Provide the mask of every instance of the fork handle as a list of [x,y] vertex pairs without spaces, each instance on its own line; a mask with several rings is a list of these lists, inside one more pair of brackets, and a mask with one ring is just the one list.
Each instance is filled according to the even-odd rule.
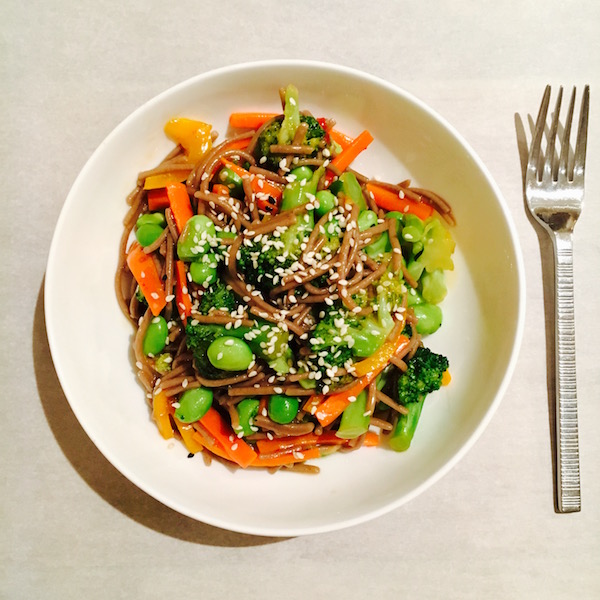
[[555,264],[555,366],[556,388],[556,466],[557,508],[560,513],[581,511],[578,426],[575,338],[573,267],[573,249],[571,233],[555,231],[553,237]]

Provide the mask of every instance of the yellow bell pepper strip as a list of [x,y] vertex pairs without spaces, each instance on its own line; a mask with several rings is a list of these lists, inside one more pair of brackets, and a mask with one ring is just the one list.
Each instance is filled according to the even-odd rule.
[[201,451],[204,447],[194,435],[195,431],[191,424],[181,422],[175,416],[174,419],[175,425],[188,452],[195,454]]
[[144,190],[153,190],[163,188],[170,183],[181,182],[185,181],[191,172],[191,167],[185,169],[154,175],[146,177],[144,184]]
[[423,202],[419,202],[405,197],[401,198],[398,193],[368,181],[365,187],[377,206],[388,211],[396,211],[404,213],[410,213],[418,217],[423,221],[433,215],[434,209],[429,205]]
[[171,183],[166,186],[167,195],[169,200],[169,204],[179,235],[181,233],[186,223],[194,214],[186,186],[183,184],[178,182],[176,183]]
[[139,243],[134,242],[129,250],[127,258],[127,264],[148,303],[149,308],[154,316],[159,316],[166,303],[166,296],[162,282],[153,259],[151,255],[145,253]]
[[[341,172],[345,171],[360,153],[367,148],[374,139],[368,130],[364,130],[343,150],[331,161],[331,165]],[[325,187],[327,187],[333,182],[335,175],[333,171],[329,170],[325,176]]]
[[370,357],[359,362],[354,365],[354,371],[359,377],[350,387],[340,392],[330,394],[317,408],[315,415],[321,425],[326,426],[333,422],[347,407],[377,376],[387,365],[392,357],[409,344],[409,338],[400,334],[395,340],[386,342]]
[[443,372],[441,384],[442,386],[446,386],[450,384],[452,379],[449,370],[447,370]]
[[230,126],[236,128],[257,129],[265,123],[276,116],[276,113],[248,112],[235,112],[230,114],[229,121]]
[[175,263],[176,288],[175,299],[180,318],[186,325],[187,317],[191,316],[192,308],[192,300],[187,287],[188,283],[185,262],[178,260]]
[[165,125],[164,130],[167,136],[176,143],[181,145],[186,152],[189,162],[193,164],[197,163],[202,157],[212,146],[211,125],[200,121],[183,118],[176,118],[171,120]]
[[229,424],[223,419],[218,411],[211,407],[203,417],[199,421],[200,425],[215,439],[217,446],[218,444],[227,455],[228,459],[234,462],[243,468],[247,467],[253,463],[257,457],[257,454],[250,445],[237,436]]
[[152,416],[158,428],[161,435],[164,439],[170,439],[174,437],[174,434],[171,422],[170,415],[174,412],[168,397],[163,391],[153,396],[152,409]]

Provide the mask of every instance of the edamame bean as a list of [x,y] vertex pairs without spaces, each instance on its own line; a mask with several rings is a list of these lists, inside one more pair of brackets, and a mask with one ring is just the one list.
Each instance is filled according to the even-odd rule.
[[443,270],[435,270],[431,273],[427,272],[423,273],[420,282],[422,289],[422,296],[425,301],[432,304],[437,304],[443,300],[447,293],[447,288],[445,282],[445,276]]
[[413,306],[414,313],[418,320],[416,326],[417,332],[423,335],[431,334],[438,330],[442,323],[442,311],[439,306],[426,303],[422,303],[417,305]]
[[137,228],[135,235],[137,240],[141,246],[145,247],[150,245],[156,241],[163,233],[163,228],[158,225],[154,224],[145,224]]
[[203,260],[191,262],[189,268],[190,275],[194,283],[207,287],[217,280],[217,262],[215,254],[207,254],[202,257]]
[[282,395],[271,395],[268,401],[268,414],[272,421],[281,424],[286,424],[291,422],[297,415],[299,408],[299,399],[300,398]]
[[407,270],[409,274],[415,281],[419,281],[423,273],[424,267],[422,263],[417,260],[412,260],[407,263]]
[[259,400],[251,398],[246,398],[236,405],[239,425],[236,429],[237,433],[242,432],[243,436],[247,436],[253,433],[252,427],[253,419],[257,415],[260,403]]
[[376,213],[370,210],[365,210],[360,213],[357,220],[358,224],[359,231],[364,231],[369,228],[375,226],[378,222],[378,217]]
[[328,190],[321,190],[316,193],[316,199],[319,205],[315,212],[319,219],[333,209],[336,205],[336,198],[332,192]]
[[211,242],[215,240],[216,236],[216,231],[214,223],[209,218],[204,215],[195,215],[188,220],[178,240],[177,247],[178,258],[185,261],[195,261],[203,254],[208,251]]
[[239,371],[248,369],[254,358],[252,351],[247,343],[242,340],[232,336],[223,336],[214,340],[207,349],[207,355],[209,360],[213,366],[219,369],[227,371]]
[[180,421],[186,423],[192,423],[202,418],[212,406],[213,396],[213,392],[209,389],[199,387],[185,391],[179,398],[179,406],[175,411],[175,417]]
[[219,182],[227,186],[230,191],[230,195],[237,198],[241,198],[244,194],[243,189],[243,183],[241,177],[231,169],[227,167],[221,169],[218,175]]
[[136,223],[136,227],[140,227],[147,224],[160,225],[163,229],[166,225],[166,220],[164,214],[160,212],[155,212],[151,213],[145,213],[141,215],[138,219]]
[[290,175],[294,176],[296,181],[306,181],[311,179],[313,175],[313,171],[307,166],[301,166],[297,167],[290,172]]
[[391,251],[391,245],[388,232],[384,231],[377,239],[367,246],[365,247],[365,251],[369,257],[375,259],[385,253]]
[[151,321],[147,328],[142,345],[144,354],[148,356],[150,355],[155,356],[163,350],[166,344],[168,333],[167,321],[161,316],[155,316]]
[[407,214],[405,218],[405,222],[404,226],[402,230],[402,237],[405,241],[414,243],[418,242],[422,239],[424,232],[423,222],[417,217],[415,215]]

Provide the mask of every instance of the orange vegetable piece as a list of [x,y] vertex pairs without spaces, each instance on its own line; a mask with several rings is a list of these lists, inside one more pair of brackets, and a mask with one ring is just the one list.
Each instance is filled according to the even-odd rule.
[[161,435],[164,439],[169,439],[174,437],[174,434],[170,418],[170,415],[174,412],[168,397],[164,392],[160,392],[153,397],[152,408],[152,416],[157,425],[158,428]]
[[127,258],[127,264],[148,303],[149,308],[154,316],[158,316],[166,304],[166,297],[163,285],[153,259],[150,255],[145,253],[142,247],[135,241],[129,251]]
[[186,186],[179,182],[167,184],[166,189],[169,200],[169,205],[173,215],[178,232],[181,233],[188,220],[194,215]]
[[176,118],[171,120],[165,125],[164,130],[167,136],[176,143],[180,144],[186,151],[189,161],[193,164],[197,163],[202,157],[212,146],[211,125],[200,121],[184,118]]
[[418,202],[406,197],[401,198],[398,193],[370,182],[366,184],[367,191],[371,196],[377,205],[387,211],[398,211],[404,213],[411,213],[423,220],[433,215],[434,210],[431,206],[423,202]]

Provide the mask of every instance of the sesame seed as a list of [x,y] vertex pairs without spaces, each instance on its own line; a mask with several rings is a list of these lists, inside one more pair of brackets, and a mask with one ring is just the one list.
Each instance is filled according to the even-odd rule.
[[283,393],[283,389],[280,387],[275,387],[273,388],[276,394],[281,394]]
[[187,387],[189,383],[187,378],[183,380],[181,384],[184,389],[187,388]]

